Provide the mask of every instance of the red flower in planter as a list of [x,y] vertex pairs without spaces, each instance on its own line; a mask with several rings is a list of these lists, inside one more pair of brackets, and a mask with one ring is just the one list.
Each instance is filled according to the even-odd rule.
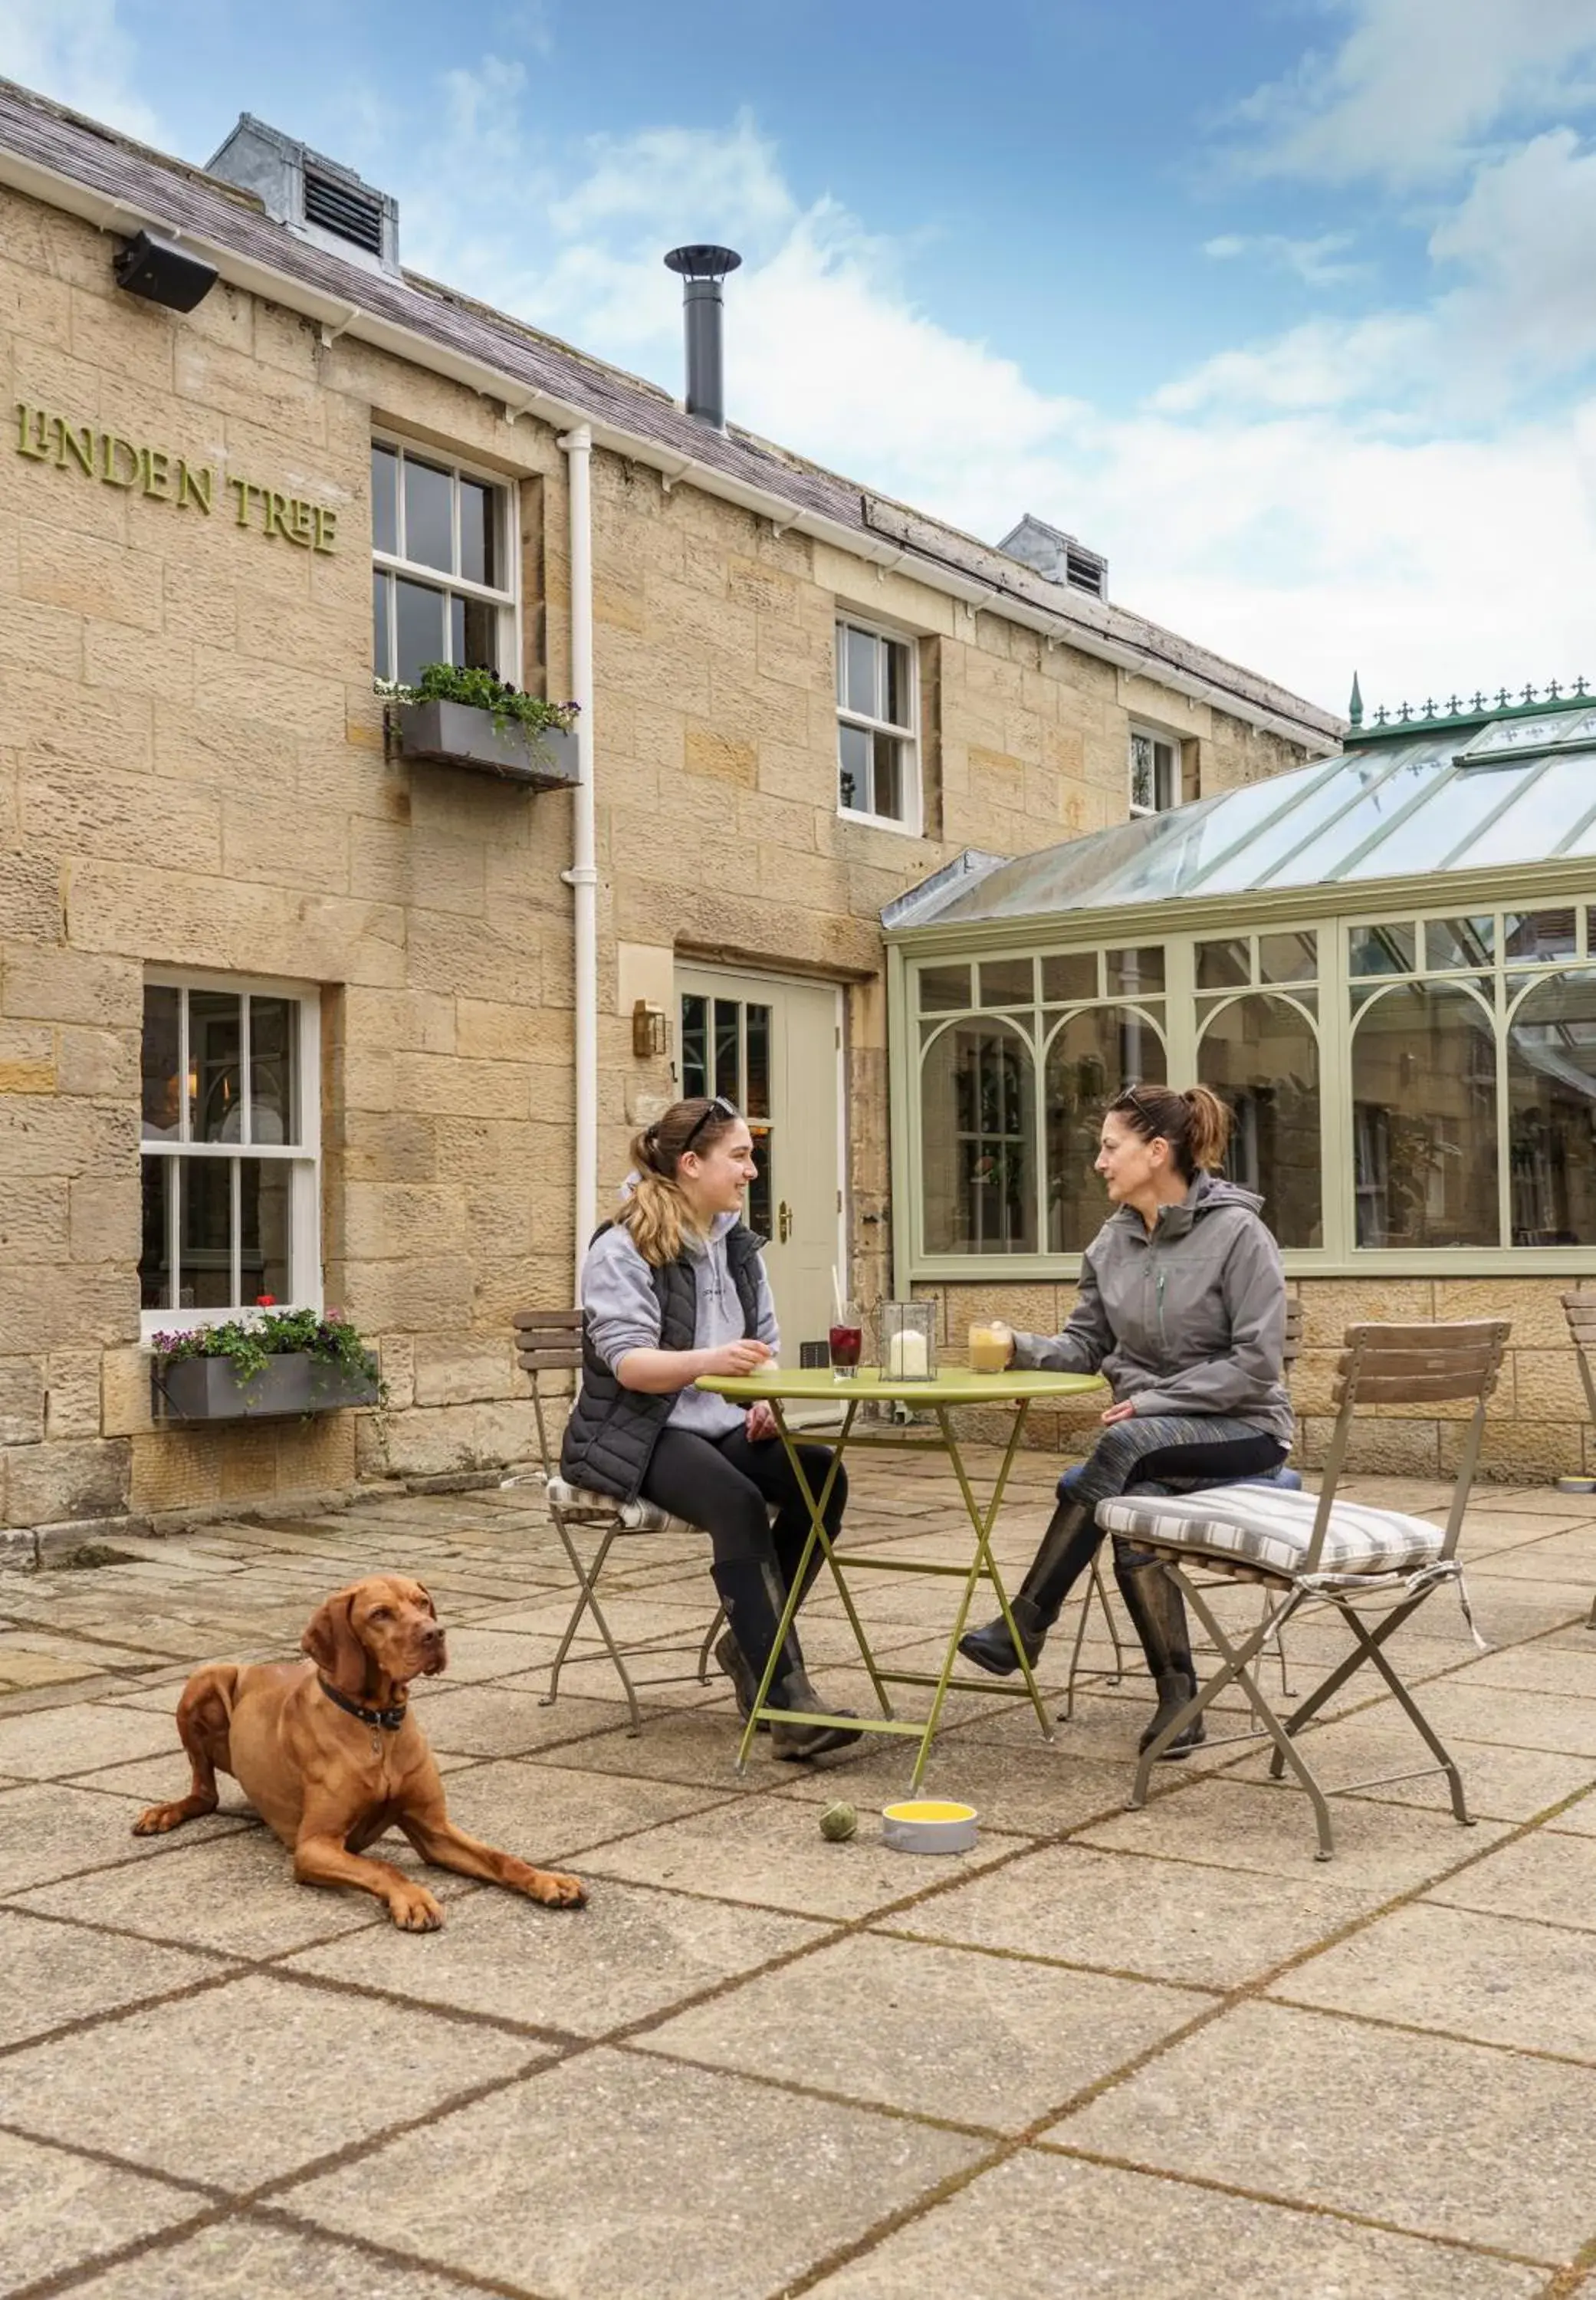
[[276,1297],[269,1294],[263,1294],[255,1297],[256,1306],[264,1308],[275,1306],[276,1303]]

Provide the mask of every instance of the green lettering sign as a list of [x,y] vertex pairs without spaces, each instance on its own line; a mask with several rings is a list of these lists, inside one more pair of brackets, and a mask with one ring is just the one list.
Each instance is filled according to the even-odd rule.
[[[211,516],[218,472],[213,465],[194,463],[153,443],[133,441],[112,430],[72,422],[48,408],[16,402],[16,453],[29,460],[45,462],[156,502]],[[237,525],[295,547],[328,554],[336,549],[337,507],[284,494],[242,477],[227,476],[223,483],[235,493]]]

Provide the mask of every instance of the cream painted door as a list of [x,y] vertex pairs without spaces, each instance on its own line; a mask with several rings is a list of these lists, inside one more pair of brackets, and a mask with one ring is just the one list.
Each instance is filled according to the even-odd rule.
[[724,1094],[745,1115],[753,1134],[760,1173],[749,1196],[748,1221],[769,1242],[765,1256],[782,1337],[783,1362],[796,1368],[801,1341],[825,1340],[831,1321],[832,1268],[838,1261],[842,1234],[840,1068],[841,996],[834,988],[800,980],[678,965],[676,977],[678,999],[677,1065],[680,1095]]

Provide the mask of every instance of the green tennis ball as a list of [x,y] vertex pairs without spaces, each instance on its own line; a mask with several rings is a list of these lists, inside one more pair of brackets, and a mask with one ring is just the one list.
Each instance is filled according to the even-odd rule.
[[819,1827],[822,1837],[828,1841],[840,1843],[852,1838],[858,1829],[858,1815],[854,1806],[845,1802],[837,1802],[827,1807],[819,1817]]

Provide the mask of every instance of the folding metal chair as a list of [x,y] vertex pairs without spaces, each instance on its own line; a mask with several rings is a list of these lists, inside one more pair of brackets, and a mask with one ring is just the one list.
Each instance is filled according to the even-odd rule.
[[[1592,1377],[1589,1352],[1596,1344],[1596,1293],[1568,1292],[1560,1296],[1575,1349],[1592,1422],[1596,1426],[1596,1380]],[[1585,1626],[1596,1630],[1596,1596],[1593,1596],[1592,1609]]]
[[[1372,1663],[1431,1753],[1434,1763],[1409,1772],[1336,1787],[1337,1795],[1439,1771],[1447,1778],[1454,1815],[1464,1826],[1471,1823],[1459,1769],[1400,1676],[1386,1650],[1392,1637],[1436,1588],[1453,1585],[1478,1643],[1456,1552],[1483,1437],[1487,1400],[1495,1386],[1511,1325],[1503,1320],[1432,1325],[1356,1325],[1347,1329],[1337,1375],[1337,1417],[1319,1496],[1261,1486],[1219,1488],[1185,1496],[1117,1498],[1100,1506],[1099,1522],[1159,1555],[1212,1638],[1223,1664],[1142,1754],[1129,1803],[1133,1810],[1145,1804],[1152,1766],[1173,1738],[1232,1683],[1239,1684],[1274,1746],[1270,1776],[1278,1780],[1288,1767],[1311,1799],[1321,1860],[1334,1849],[1326,1796],[1298,1747],[1298,1734],[1362,1665]],[[1435,1404],[1448,1401],[1473,1402],[1444,1531],[1422,1519],[1335,1499],[1358,1404]],[[1284,1719],[1276,1713],[1252,1673],[1251,1663],[1268,1638],[1309,1604],[1331,1607],[1341,1616],[1353,1640],[1352,1651]],[[1262,1583],[1267,1599],[1263,1620],[1244,1638],[1227,1635],[1203,1594],[1217,1580]],[[1371,1630],[1357,1608],[1365,1598],[1387,1607]]]
[[[1063,1708],[1058,1712],[1060,1722],[1072,1720],[1076,1682],[1098,1679],[1116,1686],[1124,1679],[1124,1649],[1101,1567],[1101,1549],[1093,1557],[1076,1624]],[[1093,1599],[1101,1610],[1114,1651],[1114,1669],[1081,1669],[1080,1661]],[[1301,1347],[1302,1312],[1301,1302],[1294,1297],[1288,1299],[1282,1371],[1288,1376]],[[1268,1483],[1297,1492],[1302,1488],[1301,1473],[1284,1466],[1261,1479],[1234,1481],[1243,1483]],[[1274,1637],[1283,1698],[1293,1698],[1284,1643],[1277,1629]],[[1202,1486],[1171,1483],[1141,1489],[1144,1495],[1212,1489]],[[1063,1499],[1078,1469],[1066,1473],[1060,1482],[1060,1497]]]
[[[551,1705],[558,1699],[561,1674],[569,1662],[597,1660],[599,1654],[571,1654],[583,1618],[590,1612],[609,1658],[620,1679],[630,1714],[629,1734],[641,1732],[643,1717],[622,1648],[612,1633],[597,1594],[598,1581],[615,1540],[629,1536],[702,1531],[647,1501],[622,1502],[609,1495],[571,1485],[560,1476],[544,1416],[544,1381],[559,1376],[562,1397],[566,1393],[564,1378],[579,1373],[582,1362],[582,1312],[525,1310],[514,1314],[517,1363],[530,1377],[547,1508],[577,1579],[579,1593],[552,1663],[549,1687],[541,1705]],[[644,1679],[644,1688],[695,1681],[707,1687],[712,1646],[726,1617],[719,1607],[699,1647],[695,1672]],[[665,1638],[637,1640],[628,1648],[634,1657],[691,1650]],[[597,1544],[585,1563],[578,1536]]]

